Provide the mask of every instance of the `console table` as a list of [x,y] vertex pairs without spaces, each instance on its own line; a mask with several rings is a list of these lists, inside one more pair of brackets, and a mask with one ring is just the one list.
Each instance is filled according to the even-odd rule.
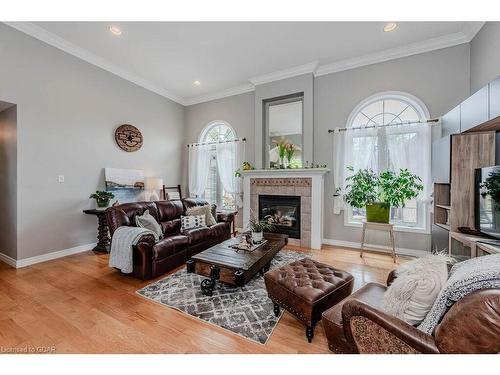
[[98,222],[98,233],[97,238],[98,240],[97,245],[93,249],[94,251],[103,252],[109,252],[111,240],[110,240],[107,222],[106,218],[105,209],[88,209],[82,211],[86,214],[93,215],[97,216]]

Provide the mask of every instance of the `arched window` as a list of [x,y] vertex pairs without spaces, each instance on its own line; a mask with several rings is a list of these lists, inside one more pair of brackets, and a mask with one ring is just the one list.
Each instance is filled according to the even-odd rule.
[[[391,221],[398,227],[410,228],[427,232],[429,228],[429,219],[427,213],[427,202],[426,198],[430,192],[430,159],[431,137],[429,125],[418,123],[429,118],[429,113],[423,103],[417,98],[409,94],[398,92],[388,92],[374,95],[361,102],[353,111],[349,117],[347,126],[354,129],[346,132],[345,165],[352,166],[356,169],[370,168],[377,172],[388,170],[398,171],[405,168],[418,175],[424,183],[424,192],[418,198],[408,202],[404,208],[392,208],[391,213]],[[356,224],[365,219],[365,210],[348,207],[346,221],[351,224]],[[385,126],[403,123],[407,125]]]
[[[225,191],[221,182],[218,172],[216,147],[214,143],[210,156],[210,168],[208,178],[207,186],[204,197],[206,199],[211,203],[226,209],[231,209],[235,208],[234,197]],[[199,140],[200,143],[213,143],[224,141],[228,141],[236,139],[236,134],[232,127],[225,121],[218,120],[210,123],[204,128],[200,135]]]

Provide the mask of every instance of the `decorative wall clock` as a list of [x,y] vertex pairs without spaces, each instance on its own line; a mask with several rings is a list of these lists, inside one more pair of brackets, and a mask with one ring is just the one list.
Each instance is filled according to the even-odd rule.
[[143,137],[139,129],[132,125],[128,124],[123,124],[118,127],[115,132],[115,140],[118,146],[125,151],[129,152],[133,152],[138,150],[142,147],[143,143]]

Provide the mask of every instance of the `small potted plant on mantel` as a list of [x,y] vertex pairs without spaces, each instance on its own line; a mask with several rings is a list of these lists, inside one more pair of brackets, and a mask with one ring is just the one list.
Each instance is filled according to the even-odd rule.
[[274,226],[267,221],[265,220],[259,220],[255,218],[252,214],[249,220],[249,228],[251,231],[252,241],[255,243],[261,242],[263,239],[263,232],[271,232],[274,230]]
[[[417,197],[419,193],[423,190],[423,185],[419,176],[413,174],[407,169],[401,169],[398,173],[388,170],[384,171],[377,175],[370,169],[361,169],[345,180],[350,183],[346,187],[345,201],[353,207],[358,208],[366,207],[366,219],[368,222],[389,223],[390,211],[391,207],[404,207],[407,201]],[[348,167],[348,170],[354,171],[353,167]]]
[[96,203],[98,208],[105,208],[109,206],[110,200],[114,198],[114,194],[112,192],[104,191],[96,191],[95,193],[91,194],[89,198],[97,200],[96,201]]

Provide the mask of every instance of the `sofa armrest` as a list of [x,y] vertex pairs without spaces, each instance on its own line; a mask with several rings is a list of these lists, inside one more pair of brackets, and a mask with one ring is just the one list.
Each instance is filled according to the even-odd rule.
[[155,239],[153,235],[148,234],[142,237],[138,243],[134,246],[133,251],[133,275],[144,280],[152,279],[152,264],[154,256],[153,251],[153,247],[155,244]]
[[235,215],[235,213],[233,212],[217,212],[216,215],[217,216],[216,218],[217,222],[225,222],[232,223],[234,219]]
[[439,353],[432,336],[426,334],[416,328],[397,318],[387,314],[360,301],[355,299],[351,299],[345,303],[342,309],[342,315],[344,331],[348,343],[357,349],[359,353],[388,353],[392,354]]

